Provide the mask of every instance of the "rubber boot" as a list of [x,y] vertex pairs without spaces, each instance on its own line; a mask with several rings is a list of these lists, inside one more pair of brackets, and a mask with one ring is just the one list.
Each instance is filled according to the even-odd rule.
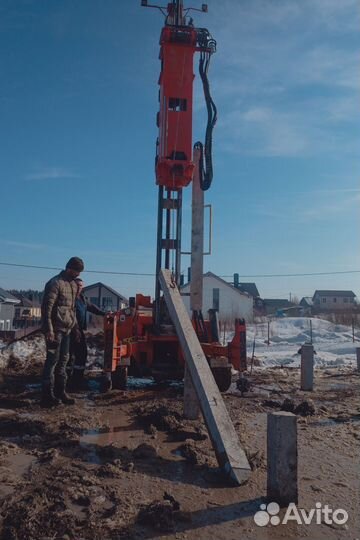
[[60,398],[62,403],[66,405],[74,405],[76,400],[67,395],[65,391],[61,394]]
[[43,385],[41,402],[40,403],[41,407],[48,408],[55,407],[61,404],[61,400],[59,399],[54,395],[54,391],[52,386],[47,384]]
[[72,376],[69,382],[69,386],[72,392],[73,391],[79,391],[84,389],[85,387],[84,370],[74,369],[72,375]]
[[56,385],[55,386],[55,395],[63,404],[68,405],[74,405],[76,400],[67,395],[67,394],[65,390],[66,384],[66,380],[60,379],[62,380],[57,381]]

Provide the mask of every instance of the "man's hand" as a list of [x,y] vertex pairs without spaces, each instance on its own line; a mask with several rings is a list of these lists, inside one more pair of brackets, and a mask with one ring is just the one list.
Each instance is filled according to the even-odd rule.
[[80,330],[77,326],[72,329],[72,333],[74,340],[76,343],[80,343],[82,335]]
[[46,331],[45,337],[46,341],[50,343],[56,342],[55,341],[55,336],[53,331],[48,331],[47,333]]

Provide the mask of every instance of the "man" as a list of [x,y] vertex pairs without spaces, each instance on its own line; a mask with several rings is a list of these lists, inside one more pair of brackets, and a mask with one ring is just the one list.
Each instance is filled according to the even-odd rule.
[[71,375],[69,381],[71,389],[81,388],[84,380],[84,374],[87,358],[87,347],[85,333],[87,326],[87,312],[104,317],[106,313],[97,307],[96,305],[89,302],[82,292],[84,285],[84,283],[82,279],[78,277],[75,281],[77,285],[77,295],[75,304],[77,325],[75,332],[72,331],[70,339],[70,355],[74,360],[73,366],[69,366]]
[[72,257],[68,262],[65,269],[46,283],[41,307],[42,317],[42,330],[45,336],[47,353],[42,378],[42,397],[41,406],[50,407],[63,403],[71,406],[75,401],[66,394],[65,390],[67,378],[66,373],[66,366],[69,359],[70,333],[76,325],[75,304],[77,292],[77,285],[74,280],[84,269],[84,262],[78,257]]

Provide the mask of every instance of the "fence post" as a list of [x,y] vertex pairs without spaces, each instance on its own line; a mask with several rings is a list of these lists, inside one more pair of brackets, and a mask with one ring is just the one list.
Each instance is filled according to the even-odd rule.
[[355,342],[354,327],[354,317],[352,317],[352,341]]
[[357,347],[356,349],[357,365],[357,371],[360,372],[360,347]]
[[267,496],[269,500],[285,506],[290,503],[298,503],[297,462],[297,417],[293,413],[283,411],[272,413],[268,413],[267,421]]
[[314,357],[314,349],[312,344],[306,343],[301,347],[301,389],[305,391],[313,391],[313,379]]

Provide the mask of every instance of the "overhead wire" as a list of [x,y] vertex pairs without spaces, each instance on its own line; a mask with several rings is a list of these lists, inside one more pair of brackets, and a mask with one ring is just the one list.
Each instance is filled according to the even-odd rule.
[[[349,274],[360,273],[360,270],[354,270],[339,271],[317,272],[298,273],[276,274],[239,274],[239,277],[244,278],[262,278],[285,277],[298,277],[311,276],[334,275]],[[104,270],[84,270],[85,273],[110,274],[116,275],[139,276],[147,276],[151,277],[155,276],[155,273],[133,272],[108,271]],[[34,265],[16,263],[0,262],[0,265],[5,266],[49,270],[62,270],[62,267],[57,267]],[[220,275],[217,277],[226,278],[233,278],[234,274],[229,275]]]

